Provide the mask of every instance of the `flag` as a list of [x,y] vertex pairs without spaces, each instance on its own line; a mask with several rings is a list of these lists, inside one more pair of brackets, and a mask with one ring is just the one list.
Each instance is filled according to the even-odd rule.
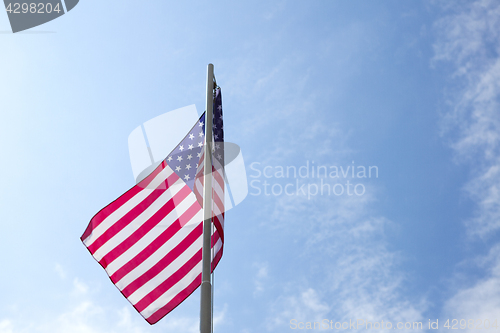
[[[83,243],[98,263],[104,268],[110,279],[133,306],[150,324],[154,324],[171,311],[201,285],[202,259],[203,206],[205,112],[186,136],[149,176],[97,213],[91,220],[81,239]],[[223,230],[224,222],[224,146],[221,90],[217,88],[214,97],[213,130],[212,145],[212,201],[211,205],[213,228],[211,239],[212,256],[211,269],[216,267],[222,255],[224,238]]]

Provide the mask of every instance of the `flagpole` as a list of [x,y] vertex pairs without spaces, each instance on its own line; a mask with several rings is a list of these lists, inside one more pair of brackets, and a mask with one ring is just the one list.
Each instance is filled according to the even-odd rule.
[[201,295],[200,320],[200,333],[211,333],[212,327],[212,294],[210,278],[211,270],[211,205],[212,179],[211,175],[212,169],[212,132],[213,110],[214,67],[213,64],[208,64],[207,71],[206,111],[205,120],[205,134],[204,157],[204,185],[203,208],[204,217],[203,226],[202,272]]

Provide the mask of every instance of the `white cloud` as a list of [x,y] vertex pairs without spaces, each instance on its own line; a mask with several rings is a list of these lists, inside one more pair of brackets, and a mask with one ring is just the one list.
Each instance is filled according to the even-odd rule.
[[254,284],[255,286],[253,295],[256,296],[262,294],[265,288],[265,283],[267,279],[268,275],[269,266],[268,262],[257,262],[259,263],[254,263],[253,267],[254,266],[256,270],[256,275],[254,279]]
[[10,320],[6,319],[0,321],[0,333],[14,333],[13,326],[13,325]]
[[[12,319],[0,321],[0,333],[30,333],[34,332],[41,333],[142,333],[159,331],[173,333],[197,333],[199,330],[199,317],[171,316],[167,316],[159,323],[152,327],[148,324],[133,310],[128,307],[124,307],[120,309],[115,309],[99,305],[91,300],[87,299],[77,302],[58,313],[51,310],[49,315],[47,315],[37,321],[29,321]],[[224,320],[226,311],[225,309],[216,313],[214,317],[214,325],[222,325]]]
[[[444,309],[444,318],[450,318],[479,319],[483,321],[487,318],[492,324],[500,312],[500,246],[494,246],[487,256],[476,260],[476,265],[475,269],[487,267],[487,275],[471,286],[465,286],[446,302]],[[468,328],[464,331],[476,331],[478,330]],[[474,322],[474,329],[478,323]]]
[[[153,326],[149,325],[137,312],[128,305],[121,308],[115,308],[98,304],[88,294],[69,306],[58,309],[51,309],[43,316],[29,320],[12,318],[0,320],[0,333],[138,333],[155,332],[178,333],[199,333],[199,316],[169,315]],[[227,320],[227,308],[225,304],[222,309],[215,311],[213,319],[214,330],[223,326]],[[20,314],[19,318],[24,317]]]
[[299,321],[320,321],[323,319],[328,317],[329,307],[321,298],[315,290],[311,288],[309,288],[296,295],[288,296],[278,299],[276,306],[282,308],[282,312],[275,314],[269,318],[266,325],[268,330],[272,331],[279,327],[288,327],[291,319],[295,319]]
[[438,21],[436,25],[439,35],[435,48],[435,64],[445,61],[454,65],[454,76],[459,87],[451,90],[449,103],[451,110],[443,114],[443,133],[450,140],[459,160],[469,162],[473,172],[473,177],[465,187],[465,191],[477,204],[476,215],[467,222],[469,234],[486,238],[500,228],[500,154],[500,43],[500,2],[492,0],[480,0],[458,5],[453,13]]
[[83,295],[87,294],[89,288],[88,287],[85,283],[81,282],[78,278],[75,278],[73,281],[73,289],[72,294],[75,295]]
[[[267,322],[267,329],[275,330],[281,327],[288,327],[291,319],[307,321],[363,319],[377,321],[406,322],[421,321],[427,305],[425,299],[410,300],[405,297],[405,275],[399,267],[400,255],[389,250],[385,230],[394,224],[386,218],[373,216],[374,210],[375,196],[369,194],[360,197],[352,196],[329,197],[322,196],[310,201],[303,197],[280,197],[275,203],[272,218],[275,223],[274,227],[289,231],[291,237],[305,244],[302,253],[302,258],[307,264],[294,280],[282,288],[283,292],[273,304]],[[299,215],[304,213],[308,216]]]
[[165,320],[165,326],[169,328],[169,332],[173,332],[198,333],[199,331],[199,318],[191,317],[167,317],[162,320]]
[[476,203],[478,207],[475,216],[471,219],[467,221],[467,225],[471,234],[478,235],[486,238],[491,236],[493,232],[498,230],[500,227],[500,158],[497,162],[493,163],[483,170],[483,173],[476,176],[465,186],[465,190]]
[[[494,235],[500,228],[500,46],[500,2],[492,0],[479,0],[472,2],[461,2],[451,13],[436,24],[440,38],[435,45],[436,55],[435,61],[445,61],[452,64],[454,69],[453,76],[456,84],[451,89],[449,104],[451,109],[443,115],[443,133],[450,141],[459,161],[469,163],[472,170],[472,177],[464,187],[465,192],[477,206],[474,215],[466,221],[469,235],[482,241],[492,240]],[[479,267],[485,270],[488,274],[470,283],[458,286],[456,292],[445,304],[443,311],[443,318],[486,319],[494,320],[500,311],[500,245],[493,246],[486,257],[475,260],[477,266],[471,269],[477,272]]]
[[226,303],[221,311],[217,311],[216,309],[212,310],[214,311],[213,318],[214,332],[215,330],[215,329],[221,326],[226,322],[227,318],[227,305]]
[[[40,309],[27,319],[26,314],[31,309],[12,309],[8,318],[0,319],[0,333],[137,333],[156,332],[179,333],[199,333],[199,319],[198,315],[190,316],[183,315],[178,312],[173,315],[169,315],[153,326],[149,324],[134,310],[130,304],[120,307],[116,307],[116,303],[102,302],[99,298],[99,292],[91,288],[79,278],[74,278],[71,285],[61,290],[54,298],[64,301],[58,306],[51,305],[44,309]],[[214,327],[222,327],[227,320],[227,307],[225,306],[214,313]]]
[[[61,332],[82,333],[101,331],[98,327],[92,327],[95,322],[95,318],[101,317],[102,318],[104,314],[104,310],[100,307],[88,301],[84,301],[69,311],[59,315],[52,330]],[[47,331],[51,325],[45,324]],[[57,327],[57,329],[53,328]]]
[[[262,216],[260,227],[267,228],[277,235],[297,244],[297,255],[291,264],[301,267],[293,276],[287,275],[284,284],[277,285],[273,271],[268,270],[258,273],[254,281],[257,293],[265,288],[258,279],[259,274],[276,296],[273,301],[268,302],[268,316],[264,327],[274,332],[288,327],[291,319],[310,321],[326,319],[356,319],[361,318],[378,321],[420,321],[426,308],[425,299],[410,300],[405,297],[405,276],[400,267],[400,254],[389,250],[386,229],[391,228],[394,223],[383,216],[379,216],[375,207],[377,195],[381,188],[376,179],[349,180],[362,183],[367,189],[364,195],[318,195],[310,196],[306,194],[269,196],[259,211]],[[290,101],[290,108],[280,113],[280,128],[276,128],[276,136],[259,160],[261,170],[266,166],[287,166],[287,162],[299,166],[315,161],[316,165],[335,165],[350,166],[355,153],[349,146],[350,133],[333,122],[303,112],[303,110],[318,110],[317,102],[313,95],[302,94],[299,99],[291,95],[286,100]],[[299,185],[303,184],[321,187],[322,179],[315,177],[299,179]],[[266,180],[270,183],[295,183],[296,178],[282,179],[261,177],[261,181]],[[346,183],[346,179],[323,179],[330,183]],[[280,240],[274,239],[278,247]]]
[[56,263],[54,268],[59,277],[63,280],[65,279],[67,275],[66,272],[62,266],[58,263]]

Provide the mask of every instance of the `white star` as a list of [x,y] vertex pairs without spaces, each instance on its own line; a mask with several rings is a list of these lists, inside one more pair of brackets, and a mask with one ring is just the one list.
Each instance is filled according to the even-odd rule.
[[168,162],[172,161],[172,157],[170,155],[167,159]]
[[190,179],[189,173],[188,175],[187,173],[184,177],[184,178],[186,181]]
[[179,167],[178,165],[175,169],[176,171],[180,171],[181,169],[180,165]]
[[183,160],[182,156],[178,156],[177,159],[179,162]]
[[213,127],[215,129],[217,129],[217,125],[214,124]]
[[189,164],[187,164],[186,167],[187,170],[190,170],[191,169],[191,165]]
[[202,147],[203,146],[203,142],[199,142],[198,145],[198,147]]
[[199,133],[199,137],[203,137],[204,134],[201,132]]
[[194,139],[194,135],[192,133],[189,135],[189,139],[192,139],[190,140]]
[[191,143],[188,147],[189,150],[192,150],[193,149],[193,145]]
[[222,110],[222,106],[220,104],[218,107],[218,110]]
[[197,152],[197,157],[200,158],[202,154],[200,151],[198,154]]
[[191,154],[187,156],[187,159],[190,160],[192,159],[192,155]]
[[220,148],[220,144],[218,143],[216,143],[215,146],[216,149],[219,149]]
[[215,139],[218,139],[219,136],[216,134],[214,136]]
[[201,127],[205,124],[203,122],[199,122],[199,126]]
[[217,156],[218,159],[221,159],[222,157],[219,153]]
[[183,145],[180,145],[179,148],[180,151],[183,151],[184,149]]

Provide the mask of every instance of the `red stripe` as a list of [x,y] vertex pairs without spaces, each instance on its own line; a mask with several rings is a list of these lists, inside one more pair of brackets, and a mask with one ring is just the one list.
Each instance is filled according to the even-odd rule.
[[220,214],[219,216],[214,216],[213,219],[212,219],[215,226],[221,237],[222,242],[224,243],[224,234],[222,224],[220,220],[219,219]]
[[[187,221],[191,220],[201,208],[198,202],[194,202],[188,210],[173,223],[152,242],[143,250],[139,253],[132,259],[124,265],[119,269],[110,277],[113,282],[116,283],[129,273],[136,267],[148,258],[152,254],[156,251],[183,227],[180,225],[184,225],[186,220]],[[202,221],[198,222],[202,224]]]
[[167,267],[185,251],[202,235],[203,231],[203,226],[204,225],[200,224],[195,228],[176,246],[171,250],[159,261],[142,275],[136,279],[126,287],[122,291],[123,295],[127,297],[127,298],[133,293],[149,281],[159,274]]
[[176,205],[184,200],[191,192],[190,188],[185,184],[184,187],[166,203],[152,216],[146,221],[122,242],[118,245],[117,245],[100,260],[101,265],[105,268],[112,262],[136,243],[145,235],[149,232],[165,218],[169,214],[175,209]]
[[211,239],[211,248],[214,248],[217,242],[220,238],[218,231],[216,231],[212,234]]
[[211,268],[212,273],[218,264],[222,256],[223,250],[222,246],[215,256],[212,262],[211,267]]
[[148,323],[153,324],[157,322],[174,309],[195,291],[201,284],[201,272],[193,281],[192,283],[188,285],[185,289],[179,292],[171,301],[147,318],[145,318]]
[[142,312],[148,306],[153,302],[160,297],[171,288],[192,270],[197,264],[201,262],[202,258],[202,249],[200,248],[198,252],[185,263],[185,264],[148,294],[135,304],[135,308],[140,312]]
[[144,189],[144,187],[147,187],[154,178],[163,170],[166,165],[163,161],[152,173],[138,184],[133,187],[121,196],[111,203],[99,211],[91,220],[87,228],[84,233],[81,237],[81,240],[84,241],[100,223],[112,213]]
[[[91,253],[95,253],[100,247],[113,237],[119,232],[133,221],[141,214],[164,193],[167,189],[155,189],[141,202],[134,207],[129,211],[121,218],[111,226],[88,247],[88,248]],[[167,188],[171,185],[175,183],[179,178],[175,172],[174,172],[161,184],[165,183]]]

